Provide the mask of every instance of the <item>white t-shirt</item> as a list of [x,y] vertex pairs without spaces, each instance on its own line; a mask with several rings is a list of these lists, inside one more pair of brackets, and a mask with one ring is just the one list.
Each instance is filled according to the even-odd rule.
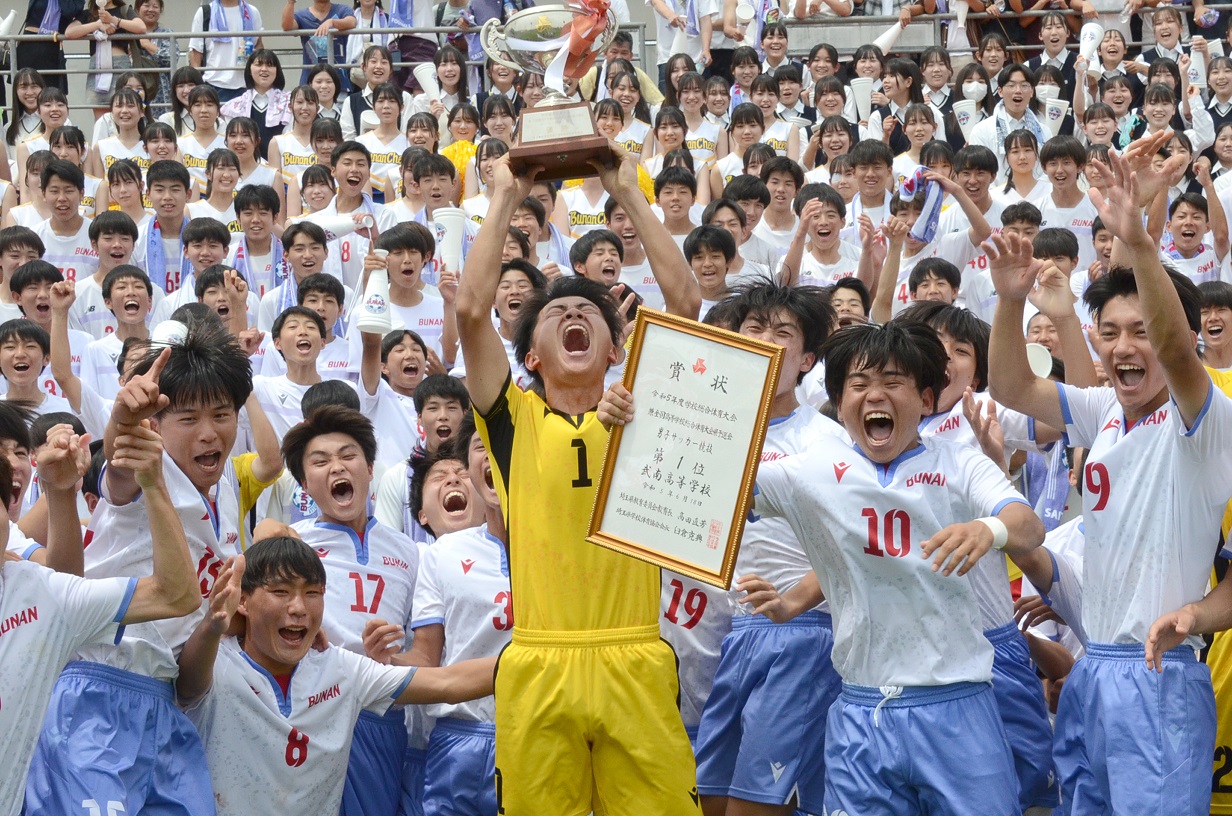
[[[225,89],[241,89],[245,86],[244,69],[248,57],[255,47],[255,38],[240,36],[245,28],[240,6],[228,7],[224,5],[222,9],[226,23],[226,30],[238,34],[229,38],[210,38],[206,46],[204,37],[189,39],[189,50],[205,54],[203,77],[206,84]],[[260,12],[255,4],[245,3],[246,8],[250,10],[251,18],[248,30],[260,31],[264,28]],[[195,33],[203,32],[202,10],[199,6],[191,23],[191,31]],[[211,20],[210,31],[215,32],[220,29]]]
[[[257,375],[252,378],[253,392],[266,415],[280,443],[289,430],[303,420],[302,403],[303,396],[310,386],[291,382],[286,375],[271,377]],[[248,427],[247,414],[246,409],[242,414],[242,426]]]
[[[1092,643],[1144,643],[1151,625],[1160,616],[1204,597],[1225,504],[1232,493],[1232,458],[1226,454],[1232,441],[1232,402],[1212,384],[1206,405],[1192,427],[1187,429],[1176,405],[1170,401],[1126,431],[1127,420],[1112,388],[1080,388],[1058,384],[1069,444],[1089,448],[1083,475],[1082,503],[1086,539],[1083,582],[1083,625]],[[1201,649],[1201,638],[1192,637],[1187,642]]]
[[910,275],[920,261],[934,257],[939,257],[952,263],[962,271],[976,255],[982,251],[980,247],[972,244],[969,232],[957,232],[942,235],[939,232],[932,242],[925,245],[914,255],[907,257],[905,248],[896,282],[891,311],[892,316],[899,314],[912,302],[909,284]]
[[1054,205],[1051,192],[1031,202],[1040,209],[1042,218],[1040,228],[1060,228],[1072,232],[1077,239],[1079,252],[1076,268],[1087,269],[1096,259],[1095,250],[1092,238],[1092,225],[1098,214],[1092,202],[1085,195],[1077,206],[1070,208],[1062,208]]
[[54,265],[64,275],[65,279],[75,281],[93,275],[98,268],[98,257],[89,240],[89,229],[92,219],[82,217],[82,223],[75,234],[67,236],[62,236],[54,232],[49,218],[33,229],[46,247],[42,259]]
[[105,399],[114,400],[119,391],[119,374],[117,363],[123,344],[114,334],[109,334],[101,339],[93,341],[87,346],[84,356],[81,380],[83,388],[92,390]]
[[857,273],[862,251],[860,247],[847,241],[840,240],[838,244],[838,260],[831,264],[823,264],[810,252],[806,250],[803,254],[799,280],[800,284],[828,286],[845,277],[853,276]]
[[1175,251],[1174,244],[1160,253],[1161,259],[1169,263],[1178,271],[1187,277],[1195,284],[1200,284],[1205,282],[1223,280],[1226,276],[1224,270],[1224,265],[1218,257],[1213,246],[1203,241],[1199,246],[1193,258],[1185,258]]
[[0,713],[0,733],[5,734],[0,746],[0,761],[7,770],[0,777],[0,813],[13,816],[21,811],[27,772],[48,703],[60,672],[81,648],[88,645],[108,646],[116,642],[119,624],[126,613],[137,582],[136,577],[90,580],[59,573],[28,562],[0,562],[0,688],[4,689]]
[[682,721],[687,728],[696,728],[709,697],[720,661],[723,638],[731,631],[731,619],[736,607],[733,596],[720,588],[665,570],[662,574],[660,625],[661,636],[670,644],[677,655],[680,691],[679,697]]
[[[358,380],[360,363],[354,356],[352,345],[349,339],[335,335],[333,339],[325,345],[317,359],[316,366],[319,375],[324,379],[342,379],[354,383]],[[264,376],[274,377],[286,374],[285,358],[274,347],[268,335],[263,343],[259,373]],[[254,370],[258,367],[254,356]]]
[[295,532],[320,555],[327,576],[324,615],[322,623],[331,644],[358,654],[364,654],[363,631],[368,620],[378,617],[409,630],[416,577],[419,565],[419,550],[407,537],[378,522],[375,518],[369,518],[363,539],[350,528],[320,520],[302,521],[294,525]]
[[212,689],[199,701],[190,702],[186,712],[200,733],[203,742],[218,816],[247,816],[254,813],[326,814],[339,811],[353,733],[361,711],[383,715],[408,685],[417,669],[382,665],[363,656],[333,646],[320,653],[311,649],[297,665],[285,696],[274,677],[243,653],[234,638],[221,642],[214,664]]
[[793,215],[793,222],[787,230],[778,230],[772,229],[764,216],[753,230],[753,235],[759,237],[768,244],[778,249],[780,256],[788,250],[798,228],[799,222],[798,217]]
[[982,630],[974,588],[968,578],[934,573],[930,561],[920,556],[920,544],[947,526],[998,513],[1007,503],[1025,502],[990,459],[968,447],[944,440],[926,439],[886,466],[875,464],[843,439],[819,435],[807,453],[763,464],[758,472],[755,514],[785,516],[805,548],[830,605],[834,635],[833,664],[845,682],[865,686],[926,686],[991,681],[993,651]]
[[[375,428],[379,429],[377,437],[378,444],[377,461],[391,466],[406,460],[423,438],[412,397],[399,394],[382,378],[374,394],[368,394],[365,388],[359,385],[361,411],[372,420]],[[397,525],[395,529],[401,530],[403,525]]]
[[[97,340],[114,332],[117,326],[117,319],[107,307],[102,292],[101,283],[93,275],[77,280],[75,286],[75,300],[69,312],[69,327],[87,333]],[[155,285],[153,289],[150,314],[146,316],[148,326],[153,310],[167,297],[162,289]]]
[[[207,597],[226,559],[239,552],[238,522],[239,511],[234,489],[224,476],[216,486],[214,502],[208,501],[187,478],[167,453],[163,455],[163,471],[170,495],[183,524],[192,563],[196,566],[202,597]],[[126,505],[116,506],[104,495],[95,510],[87,530],[87,545],[85,549],[85,574],[87,578],[142,577],[153,573],[153,544],[148,517],[142,495]],[[119,646],[81,650],[81,658],[162,680],[174,680],[178,675],[176,656],[204,614],[204,607],[184,617],[127,626]],[[108,494],[105,467],[99,481],[101,492]]]
[[[504,544],[488,532],[486,524],[444,535],[424,549],[416,585],[412,629],[439,623],[444,626],[445,642],[440,665],[449,666],[463,660],[497,656],[510,641],[513,622],[508,560]],[[448,717],[480,722],[495,722],[495,704],[493,696],[454,705],[438,704],[426,706],[428,715],[439,718]]]
[[440,353],[445,309],[445,304],[436,287],[425,284],[421,289],[422,299],[418,305],[410,307],[396,305],[391,301],[389,305],[392,320],[395,328],[400,326],[417,333],[428,347]]
[[[282,284],[269,290],[260,299],[257,314],[256,324],[259,331],[270,332],[275,321],[281,312],[282,300]],[[344,302],[342,306],[344,313],[348,313],[355,300],[353,290],[344,284]],[[327,260],[322,272],[328,274],[334,274],[338,267]],[[250,304],[254,293],[250,292]]]

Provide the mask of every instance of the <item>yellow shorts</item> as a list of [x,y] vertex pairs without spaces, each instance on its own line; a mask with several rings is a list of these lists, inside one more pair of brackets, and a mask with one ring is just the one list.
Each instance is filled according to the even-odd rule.
[[671,816],[700,813],[694,757],[679,712],[677,663],[671,647],[660,639],[657,625],[637,628],[573,633],[514,632],[512,641],[500,657],[496,678],[496,777],[499,814],[506,816],[583,816],[593,811],[604,816]]
[[1216,701],[1217,720],[1216,743],[1212,781],[1212,794],[1211,813],[1217,816],[1232,816],[1232,632],[1222,632],[1215,635],[1207,656],[1207,662],[1211,671]]

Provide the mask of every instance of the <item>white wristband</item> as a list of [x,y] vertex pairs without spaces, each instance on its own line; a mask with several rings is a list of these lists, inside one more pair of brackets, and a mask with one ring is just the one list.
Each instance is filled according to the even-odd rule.
[[994,516],[982,517],[976,520],[989,528],[993,535],[993,539],[992,548],[1002,551],[1008,542],[1008,529],[1004,523],[998,518]]

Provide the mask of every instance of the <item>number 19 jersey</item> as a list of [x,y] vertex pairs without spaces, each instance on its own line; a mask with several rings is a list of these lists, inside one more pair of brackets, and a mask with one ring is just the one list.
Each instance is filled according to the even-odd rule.
[[550,409],[539,395],[521,391],[510,378],[500,399],[487,414],[476,418],[477,428],[487,448],[509,536],[509,556],[514,618],[518,630],[577,632],[658,625],[660,579],[659,568],[585,541],[608,434],[593,411],[571,417]]

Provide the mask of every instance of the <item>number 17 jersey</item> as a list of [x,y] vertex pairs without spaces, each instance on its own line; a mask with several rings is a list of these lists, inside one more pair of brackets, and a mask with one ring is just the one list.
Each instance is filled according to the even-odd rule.
[[520,631],[586,631],[658,625],[660,577],[659,568],[585,541],[608,434],[593,411],[571,417],[550,408],[538,395],[520,390],[510,377],[501,397],[487,414],[476,418],[476,426],[487,448],[508,532],[510,577],[515,625]]

